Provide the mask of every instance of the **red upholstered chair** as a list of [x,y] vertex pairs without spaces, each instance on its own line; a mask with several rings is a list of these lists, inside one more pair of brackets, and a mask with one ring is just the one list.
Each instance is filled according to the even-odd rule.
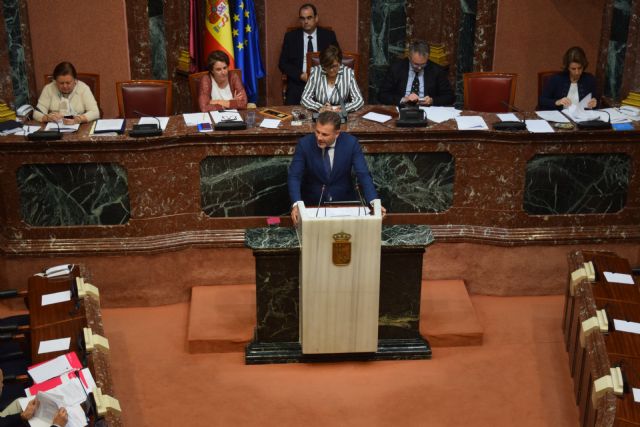
[[464,87],[464,109],[482,112],[506,112],[510,110],[503,102],[513,105],[515,97],[517,81],[517,74],[509,73],[477,72],[472,73],[466,73],[463,75]]
[[[201,79],[208,74],[208,71],[201,71],[203,72],[194,73],[189,75],[189,88],[192,102],[192,106],[193,112],[200,112],[198,99],[200,83]],[[227,71],[229,71],[229,75],[233,74],[237,74],[240,78],[242,77],[241,70],[237,69],[232,69]]]
[[[359,54],[353,53],[343,52],[342,64],[351,68],[352,68],[357,79],[358,75],[359,65]],[[310,75],[312,66],[320,65],[319,52],[311,52],[307,54],[307,74]]]
[[130,80],[132,81],[117,82],[116,87],[118,102],[119,116],[125,118],[138,118],[144,115],[153,116],[169,116],[173,114],[172,103],[172,82],[164,80]]
[[555,71],[544,71],[538,72],[538,97],[540,97],[542,93],[544,87],[550,78],[555,75],[560,73],[562,72],[557,70]]

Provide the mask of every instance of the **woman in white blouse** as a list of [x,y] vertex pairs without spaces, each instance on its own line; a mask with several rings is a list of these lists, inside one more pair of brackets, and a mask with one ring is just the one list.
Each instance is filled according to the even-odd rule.
[[347,112],[352,112],[361,108],[365,103],[355,78],[354,70],[342,64],[342,53],[339,47],[331,45],[319,54],[320,65],[312,67],[310,76],[306,84],[302,95],[301,104],[308,109],[318,111],[340,111],[343,103]]

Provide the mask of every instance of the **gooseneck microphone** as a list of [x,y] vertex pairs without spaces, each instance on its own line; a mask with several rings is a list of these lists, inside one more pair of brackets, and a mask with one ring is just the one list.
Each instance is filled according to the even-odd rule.
[[[39,130],[26,136],[29,141],[40,141],[59,140],[62,136],[60,131],[60,127],[56,120],[51,123],[55,123],[57,130]],[[36,106],[33,108],[45,116],[48,114],[42,111]]]
[[[316,213],[316,217],[318,217],[319,211],[323,198],[326,186],[327,185],[323,184],[321,190],[320,198],[319,199],[317,208]],[[323,150],[324,152],[324,149]]]
[[155,119],[158,123],[157,125],[153,124],[138,124],[134,125],[131,131],[129,131],[129,136],[136,137],[144,137],[161,136],[163,133],[160,120],[156,116],[152,115],[146,114],[137,110],[132,111],[142,117],[150,117]]
[[361,192],[359,183],[356,176],[355,183],[355,188],[362,206],[366,216],[367,209],[366,204]]
[[[507,121],[503,121],[497,122],[493,124],[493,129],[501,131],[513,131],[526,130],[526,123],[523,118],[522,120],[514,121],[511,120]],[[523,112],[510,103],[500,100],[501,104],[514,111],[523,114]]]

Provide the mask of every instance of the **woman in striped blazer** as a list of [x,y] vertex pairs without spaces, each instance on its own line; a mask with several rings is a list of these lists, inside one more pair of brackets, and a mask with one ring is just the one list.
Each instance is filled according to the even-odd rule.
[[309,79],[306,84],[302,95],[301,104],[310,110],[321,111],[329,110],[340,111],[343,102],[348,113],[358,110],[365,104],[352,69],[342,64],[342,53],[339,47],[331,45],[319,54],[320,65],[312,67]]

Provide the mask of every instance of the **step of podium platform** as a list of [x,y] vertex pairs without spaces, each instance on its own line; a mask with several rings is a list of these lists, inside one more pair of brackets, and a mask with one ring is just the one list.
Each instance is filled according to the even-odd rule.
[[483,337],[483,329],[479,321],[464,282],[460,280],[438,280],[434,281],[422,281],[421,301],[420,334],[429,341],[431,347],[471,346],[482,345]]
[[[255,305],[255,285],[225,285],[223,286],[201,286],[192,288],[188,330],[188,349],[190,353],[244,352],[244,348],[252,338],[256,320]],[[423,281],[422,290],[420,329],[421,333],[429,342],[432,347],[481,345],[483,333],[463,280],[441,280],[439,281]]]
[[255,294],[255,285],[222,285],[218,286],[199,286],[192,289],[188,328],[188,349],[190,353],[209,353],[244,352],[244,348],[253,336],[253,331],[256,321]]

